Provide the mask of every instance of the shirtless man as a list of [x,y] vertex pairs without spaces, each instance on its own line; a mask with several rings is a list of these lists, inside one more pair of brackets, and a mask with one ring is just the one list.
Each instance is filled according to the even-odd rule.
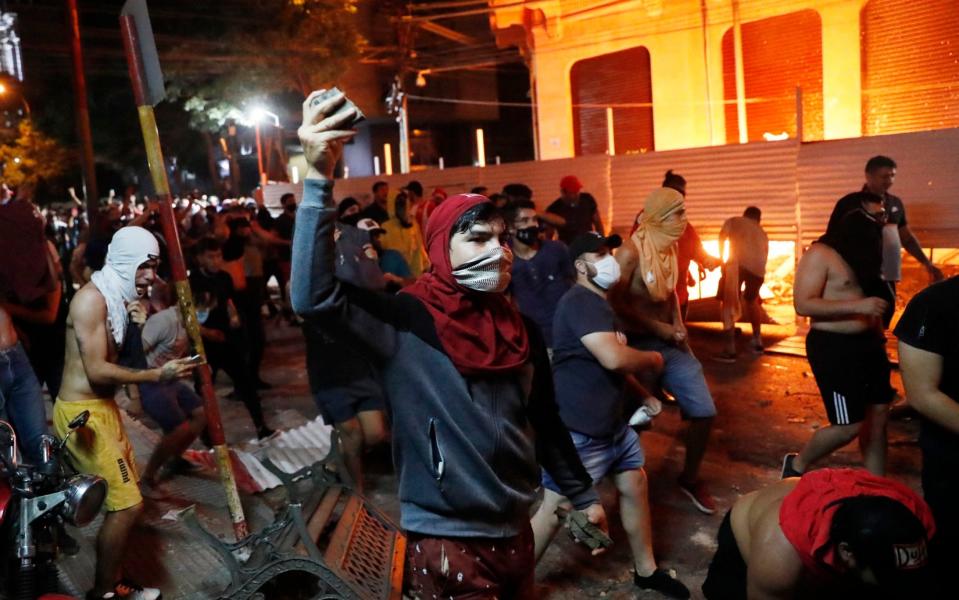
[[782,473],[783,478],[799,476],[817,461],[858,438],[865,466],[873,474],[884,475],[886,458],[886,429],[888,406],[895,394],[890,385],[890,365],[886,354],[882,320],[891,303],[891,291],[880,275],[883,209],[880,197],[867,193],[858,193],[859,207],[831,221],[833,227],[803,255],[796,272],[794,292],[796,314],[811,317],[811,327],[806,340],[807,356],[824,402],[830,426],[818,429],[799,454],[788,454],[784,457]]
[[172,360],[154,369],[133,369],[116,365],[118,350],[124,339],[130,313],[135,318],[145,317],[138,299],[145,297],[154,279],[159,249],[156,239],[147,230],[133,226],[118,230],[110,243],[104,268],[94,273],[90,281],[79,290],[71,302],[68,320],[64,374],[59,396],[54,408],[54,427],[58,436],[64,436],[72,419],[84,410],[90,411],[90,417],[85,428],[70,438],[66,447],[72,463],[78,471],[97,475],[106,479],[108,490],[105,505],[107,513],[97,539],[97,562],[94,587],[87,595],[87,599],[122,598],[133,600],[155,600],[161,597],[159,589],[141,587],[120,577],[120,565],[126,549],[127,537],[142,507],[142,499],[138,485],[138,476],[133,449],[126,436],[114,397],[116,386],[149,382],[165,382],[188,376],[195,365],[187,359]]
[[686,451],[684,469],[678,481],[681,490],[702,513],[713,514],[716,509],[715,502],[699,474],[716,409],[704,377],[702,366],[688,346],[686,331],[675,291],[677,279],[686,275],[677,272],[677,242],[686,227],[684,198],[680,192],[670,188],[660,188],[653,191],[647,199],[637,229],[615,255],[622,272],[621,280],[610,289],[608,300],[626,328],[629,345],[639,350],[659,352],[665,361],[660,384],[676,398],[684,418],[690,422],[685,438]]
[[707,600],[767,600],[802,598],[941,598],[930,586],[927,544],[935,530],[930,509],[916,493],[901,483],[854,469],[820,469],[799,478],[791,478],[741,497],[726,515],[718,532],[718,547],[702,589]]

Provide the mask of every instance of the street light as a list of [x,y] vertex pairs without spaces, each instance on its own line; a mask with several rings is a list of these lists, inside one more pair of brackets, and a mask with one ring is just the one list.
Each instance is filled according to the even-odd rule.
[[254,122],[256,143],[257,147],[258,168],[260,183],[261,187],[265,186],[267,181],[267,176],[264,171],[261,139],[260,124],[262,120],[268,117],[272,119],[275,127],[279,129],[280,124],[278,115],[260,106],[256,106],[251,110],[250,119]]
[[[31,117],[31,110],[29,105],[26,99],[22,93],[19,93],[20,99],[27,117]],[[8,86],[4,83],[0,82],[0,96],[5,96],[9,90]]]

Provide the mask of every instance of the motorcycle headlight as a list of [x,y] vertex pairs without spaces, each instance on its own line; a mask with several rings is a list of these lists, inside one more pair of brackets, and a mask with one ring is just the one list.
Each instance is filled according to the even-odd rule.
[[96,518],[106,497],[107,489],[107,484],[102,478],[92,475],[81,475],[72,476],[67,482],[65,491],[66,499],[60,510],[61,513],[66,520],[75,526],[82,527],[88,524]]

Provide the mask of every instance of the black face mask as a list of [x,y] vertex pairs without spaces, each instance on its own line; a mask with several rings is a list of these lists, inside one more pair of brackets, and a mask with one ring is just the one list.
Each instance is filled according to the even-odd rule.
[[539,240],[540,227],[536,226],[530,226],[516,231],[515,238],[524,244],[529,245],[535,245]]

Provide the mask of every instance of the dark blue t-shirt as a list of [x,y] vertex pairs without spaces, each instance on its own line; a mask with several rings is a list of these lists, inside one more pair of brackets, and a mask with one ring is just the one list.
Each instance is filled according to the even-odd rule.
[[541,247],[533,258],[528,261],[514,256],[511,277],[511,290],[521,313],[525,315],[537,323],[542,331],[547,347],[553,347],[553,321],[557,306],[560,300],[569,289],[575,279],[575,273],[567,248],[564,243],[548,240],[543,242]]
[[606,299],[581,285],[574,285],[559,302],[554,319],[553,336],[553,371],[556,399],[562,419],[569,429],[593,437],[610,438],[623,427],[623,404],[624,378],[621,374],[605,369],[580,340],[589,333],[619,331],[614,313]]

